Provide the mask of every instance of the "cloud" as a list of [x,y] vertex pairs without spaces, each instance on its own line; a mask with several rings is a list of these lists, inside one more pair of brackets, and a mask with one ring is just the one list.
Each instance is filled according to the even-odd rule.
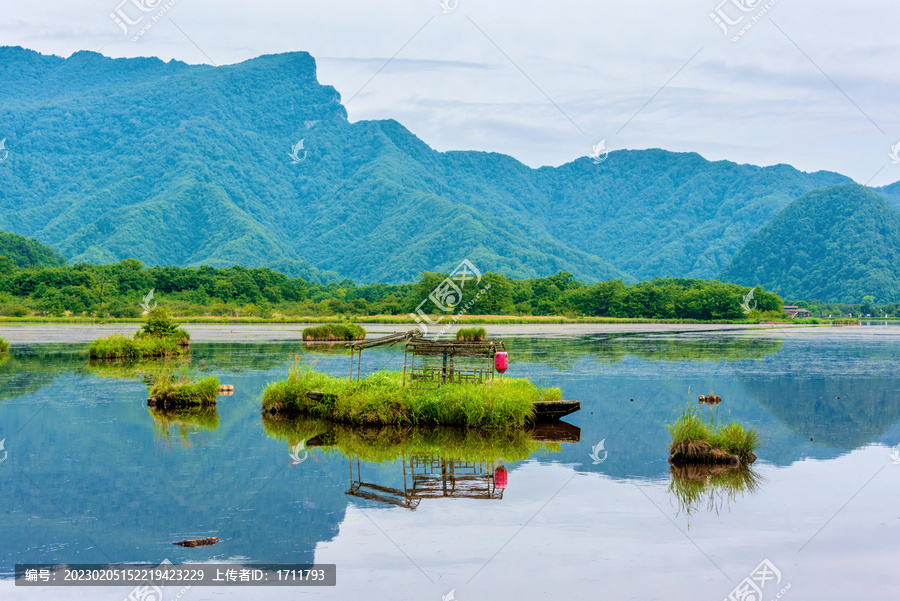
[[[116,57],[151,56],[194,63],[231,64],[264,54],[303,50],[318,58],[320,82],[335,86],[346,100],[362,89],[348,108],[351,120],[395,118],[437,149],[470,149],[508,153],[532,166],[561,164],[584,154],[584,149],[606,136],[612,148],[658,147],[694,151],[712,158],[764,164],[789,163],[806,170],[833,169],[864,183],[881,169],[873,185],[884,185],[900,178],[900,166],[890,165],[886,153],[900,138],[900,119],[891,101],[900,93],[900,48],[895,44],[894,5],[885,0],[871,0],[864,9],[830,0],[813,5],[779,2],[737,43],[731,42],[709,18],[716,1],[621,3],[545,3],[529,0],[485,4],[461,0],[455,12],[442,14],[438,1],[399,0],[391,3],[345,0],[339,5],[315,0],[300,4],[261,0],[251,5],[235,0],[222,0],[214,5],[181,0],[137,43],[129,41],[109,16],[117,2],[98,1],[89,9],[64,0],[46,0],[40,4],[12,3],[0,18],[5,42],[64,56],[85,48]],[[640,108],[640,114],[615,135]],[[694,61],[683,64],[702,47]]]

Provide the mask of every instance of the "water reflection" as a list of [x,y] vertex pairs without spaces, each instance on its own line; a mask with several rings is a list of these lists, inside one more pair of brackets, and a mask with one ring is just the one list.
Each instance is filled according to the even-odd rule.
[[671,481],[667,490],[677,502],[679,512],[688,516],[702,510],[718,513],[723,507],[745,495],[757,492],[763,480],[751,466],[730,467],[723,465],[683,465],[670,467]]
[[487,461],[501,460],[515,462],[526,459],[538,452],[559,452],[562,443],[579,442],[581,429],[563,422],[535,425],[529,429],[501,430],[497,431],[448,427],[413,427],[407,426],[353,427],[305,417],[288,418],[276,415],[262,414],[263,427],[268,436],[287,442],[290,449],[301,443],[307,448],[318,448],[332,455],[339,454],[369,462],[378,463],[397,461],[409,456],[432,456],[448,460]]
[[501,464],[495,466],[495,462],[450,460],[438,457],[413,455],[402,459],[402,489],[364,480],[360,458],[350,458],[350,487],[346,494],[351,496],[415,510],[423,499],[450,498],[461,498],[495,500],[501,499],[507,484],[507,468]]
[[149,406],[148,411],[153,418],[153,428],[156,441],[163,443],[166,448],[171,448],[172,440],[177,440],[182,447],[188,447],[192,446],[190,435],[199,433],[215,431],[219,426],[219,416],[215,406],[198,406],[174,409],[161,409]]
[[[346,495],[415,510],[423,499],[460,498],[500,500],[506,487],[509,473],[506,464],[525,460],[539,452],[558,452],[563,443],[577,443],[580,439],[580,428],[564,422],[535,425],[525,430],[492,431],[446,427],[352,427],[309,418],[287,418],[263,413],[262,422],[267,435],[287,443],[292,464],[296,465],[306,460],[309,449],[318,449],[329,456],[342,455],[347,459],[350,469],[350,481]],[[392,464],[392,470],[369,468],[373,465]]]

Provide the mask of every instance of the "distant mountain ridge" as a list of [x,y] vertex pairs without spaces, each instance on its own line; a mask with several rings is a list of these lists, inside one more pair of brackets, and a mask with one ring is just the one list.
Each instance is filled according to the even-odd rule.
[[[362,283],[415,281],[422,271],[450,270],[465,256],[480,268],[518,277],[538,277],[565,270],[586,281],[618,278],[629,281],[657,276],[716,277],[757,231],[800,195],[819,187],[851,182],[843,175],[827,172],[805,173],[786,165],[763,167],[702,159],[701,155],[653,150],[615,151],[600,165],[584,157],[559,167],[530,168],[506,155],[469,151],[436,152],[394,120],[349,122],[336,89],[318,83],[314,58],[303,52],[264,56],[222,68],[153,59],[112,59],[84,51],[63,59],[13,47],[0,47],[0,136],[6,136],[10,157],[0,165],[0,229],[41,239],[72,261],[111,262],[134,256],[147,264],[268,266],[313,280],[347,277]],[[297,162],[288,154],[299,140],[305,141]]]
[[826,187],[812,191],[793,202],[753,236],[721,274],[725,280],[744,285],[761,285],[785,298],[861,303],[863,297],[871,294],[879,304],[900,300],[900,213],[873,190],[856,184]]

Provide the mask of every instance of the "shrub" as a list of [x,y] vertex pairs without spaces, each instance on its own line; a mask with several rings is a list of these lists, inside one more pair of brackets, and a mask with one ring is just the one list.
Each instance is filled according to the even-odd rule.
[[190,334],[176,323],[175,324],[162,308],[158,307],[149,314],[146,322],[135,335],[135,339],[160,338],[166,338],[174,340],[177,344],[188,344],[190,340]]
[[1,308],[0,309],[0,315],[10,317],[24,317],[29,315],[30,311],[24,306],[20,304],[8,304]]

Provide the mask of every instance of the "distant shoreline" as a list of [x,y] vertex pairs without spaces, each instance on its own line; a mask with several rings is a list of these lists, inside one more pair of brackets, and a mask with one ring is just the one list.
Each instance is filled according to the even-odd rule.
[[[472,315],[460,317],[454,322],[447,318],[429,327],[439,331],[448,325],[467,324],[662,324],[757,325],[760,321],[632,318],[597,317],[530,316]],[[385,324],[408,324],[411,330],[417,325],[404,315],[375,315],[373,316],[324,316],[320,317],[308,316],[290,316],[270,318],[263,318],[252,316],[231,317],[223,316],[172,316],[173,320],[183,323],[207,324],[309,324],[332,323]],[[145,320],[138,318],[54,317],[10,317],[0,316],[0,325],[25,324],[141,324]],[[832,320],[814,319],[786,320],[778,324],[794,325],[830,324]],[[878,318],[878,322],[886,319]]]

